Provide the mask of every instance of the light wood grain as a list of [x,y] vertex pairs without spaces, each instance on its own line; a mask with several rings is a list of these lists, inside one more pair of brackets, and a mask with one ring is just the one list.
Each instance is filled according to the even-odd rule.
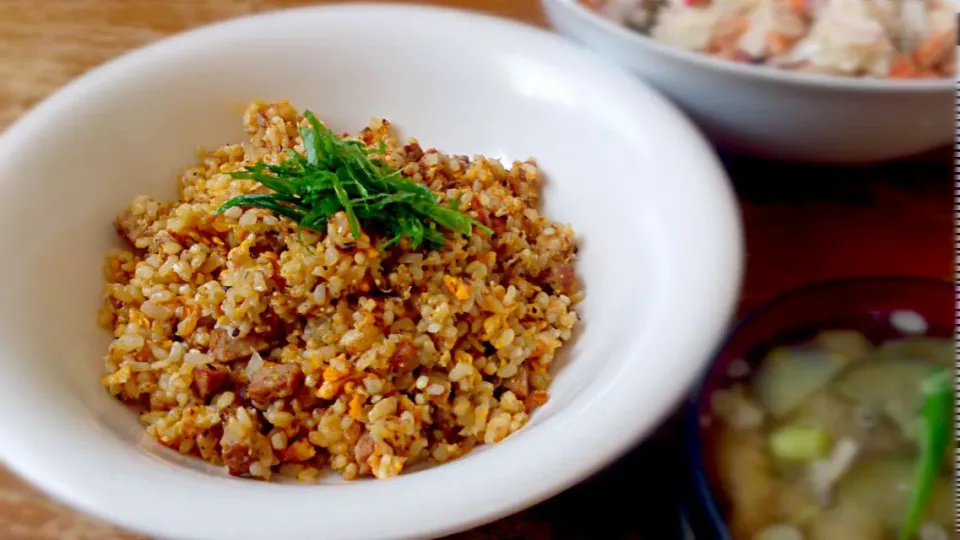
[[[128,50],[177,32],[216,21],[272,9],[279,9],[319,3],[300,0],[0,0],[0,90],[0,131],[35,103],[76,76]],[[544,20],[536,0],[428,0],[423,3],[483,11],[542,25]]]

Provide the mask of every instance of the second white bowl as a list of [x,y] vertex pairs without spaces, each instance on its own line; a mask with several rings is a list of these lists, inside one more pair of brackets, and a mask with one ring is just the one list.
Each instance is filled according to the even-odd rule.
[[955,80],[902,81],[857,79],[786,72],[760,66],[744,65],[686,51],[661,43],[609,21],[582,6],[577,0],[542,0],[548,17],[559,32],[627,67],[678,103],[718,145],[731,150],[774,159],[832,164],[868,163],[909,156],[950,144],[954,135],[953,109]]

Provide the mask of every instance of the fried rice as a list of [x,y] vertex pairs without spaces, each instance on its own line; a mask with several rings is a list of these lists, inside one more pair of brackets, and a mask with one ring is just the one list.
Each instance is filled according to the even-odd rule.
[[230,474],[268,480],[276,474],[312,482],[329,466],[345,479],[393,477],[414,464],[454,460],[481,444],[497,443],[523,426],[533,410],[547,401],[551,365],[579,321],[574,306],[583,298],[574,269],[576,246],[571,226],[552,222],[537,211],[542,177],[534,161],[514,162],[509,169],[493,158],[444,155],[433,149],[423,150],[417,141],[399,142],[387,121],[375,120],[354,138],[372,146],[385,143],[385,161],[411,181],[426,184],[444,201],[460,200],[460,208],[494,232],[447,236],[442,250],[413,250],[407,240],[385,249],[373,230],[355,237],[343,212],[332,216],[325,231],[300,230],[294,222],[262,208],[233,208],[215,215],[217,208],[231,197],[265,190],[257,181],[236,179],[230,174],[257,162],[277,163],[288,149],[304,153],[298,129],[304,119],[289,102],[256,103],[248,107],[242,121],[249,139],[202,154],[200,162],[179,176],[179,200],[168,203],[140,195],[114,222],[125,247],[107,255],[101,324],[112,331],[102,382],[112,396],[136,408],[148,435],[167,447],[226,468]]

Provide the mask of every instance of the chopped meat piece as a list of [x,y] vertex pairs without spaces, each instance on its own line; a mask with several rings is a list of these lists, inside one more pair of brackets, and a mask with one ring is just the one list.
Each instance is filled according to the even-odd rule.
[[249,398],[262,403],[270,402],[291,396],[300,386],[303,381],[303,374],[300,367],[295,364],[285,364],[265,363],[263,367],[255,371],[247,388],[246,393]]
[[220,441],[224,463],[227,467],[230,474],[235,476],[239,476],[248,473],[251,465],[257,460],[249,444],[242,441],[231,431],[227,429]]
[[529,374],[526,368],[521,367],[514,376],[504,381],[504,387],[514,393],[521,400],[526,398],[529,394]]
[[565,264],[553,268],[547,279],[547,283],[556,291],[560,293],[569,295],[577,291],[578,287],[577,278],[575,272],[574,266],[570,264]]
[[373,144],[375,136],[374,130],[369,127],[364,127],[360,134],[360,138],[364,144],[369,145]]
[[281,462],[289,463],[290,462],[305,462],[313,459],[316,455],[316,448],[305,437],[289,444],[287,448],[276,452],[277,456]]
[[251,356],[257,349],[251,337],[238,338],[234,338],[223,328],[217,328],[212,331],[210,335],[210,346],[209,354],[215,361],[228,362]]
[[281,318],[273,309],[269,308],[260,314],[260,322],[253,330],[264,339],[273,342],[280,341],[284,341],[289,332],[285,322]]
[[149,363],[155,360],[149,343],[137,351],[135,355],[136,360],[140,362],[145,362]]
[[419,354],[415,346],[408,341],[402,341],[396,345],[393,355],[390,357],[390,363],[398,370],[402,372],[409,372],[414,370],[420,363]]
[[256,242],[250,249],[250,254],[253,259],[265,259],[273,264],[275,276],[279,267],[276,253],[282,252],[286,247],[283,239],[277,231],[270,231],[257,238]]
[[406,159],[410,161],[417,161],[421,159],[424,155],[422,148],[417,142],[413,142],[415,143],[408,144],[403,147],[404,154]]
[[488,227],[494,231],[495,236],[499,236],[504,234],[509,229],[506,218],[494,215],[489,218],[490,225]]
[[484,210],[477,210],[477,220],[486,227],[492,230],[492,222],[488,211]]
[[490,214],[490,210],[484,207],[479,197],[472,197],[470,201],[470,208],[476,212],[478,221],[488,228],[492,229],[492,222]]
[[223,385],[227,378],[227,373],[224,371],[205,368],[199,368],[194,371],[193,378],[193,386],[199,397],[204,400],[210,395],[219,390]]
[[152,239],[153,246],[159,251],[163,251],[165,245],[171,243],[180,245],[180,241],[176,237],[166,230],[161,230],[154,235]]
[[354,449],[354,455],[358,464],[366,464],[367,461],[374,452],[375,448],[375,442],[369,434],[368,432],[359,438]]
[[132,211],[128,210],[116,217],[115,223],[115,227],[118,234],[129,242],[131,246],[135,246],[137,239],[146,236],[150,226],[140,217],[134,215]]

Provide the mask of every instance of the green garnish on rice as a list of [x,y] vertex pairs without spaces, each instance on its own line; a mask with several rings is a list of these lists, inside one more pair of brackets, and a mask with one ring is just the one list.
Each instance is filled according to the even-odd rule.
[[233,178],[254,180],[274,192],[243,195],[232,198],[217,209],[218,214],[232,207],[255,207],[264,208],[291,219],[303,228],[322,231],[330,217],[342,210],[347,215],[354,238],[360,237],[360,222],[383,235],[385,248],[407,237],[415,250],[423,244],[429,248],[441,247],[445,240],[442,229],[465,235],[470,235],[475,227],[492,235],[491,230],[458,209],[458,200],[451,201],[449,206],[442,205],[437,195],[426,186],[408,180],[377,157],[385,151],[382,144],[379,148],[370,148],[359,141],[340,138],[322,124],[310,110],[303,112],[309,126],[300,126],[305,156],[288,149],[286,160],[279,164],[257,163],[232,174]]

